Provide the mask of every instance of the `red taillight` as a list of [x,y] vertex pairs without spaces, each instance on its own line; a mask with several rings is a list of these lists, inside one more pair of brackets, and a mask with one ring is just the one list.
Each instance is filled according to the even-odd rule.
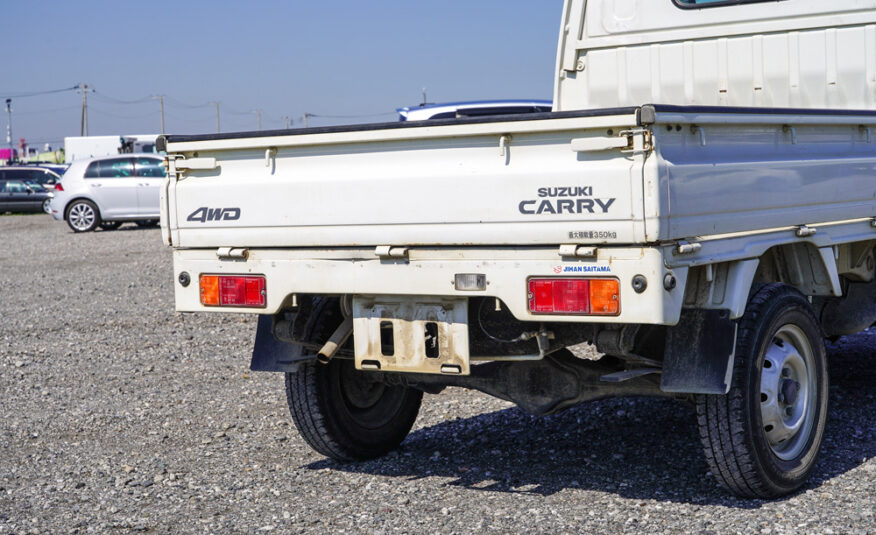
[[64,189],[61,183],[62,182],[58,182],[54,185],[54,189],[57,191],[64,191]]
[[528,281],[529,299],[529,311],[539,314],[615,315],[619,314],[619,282],[615,279],[553,278],[533,278]]
[[200,275],[200,304],[207,306],[254,307],[266,307],[265,276],[223,275]]

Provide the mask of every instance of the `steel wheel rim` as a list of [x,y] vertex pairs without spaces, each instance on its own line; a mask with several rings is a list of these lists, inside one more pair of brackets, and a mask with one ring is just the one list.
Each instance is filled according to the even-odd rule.
[[70,221],[73,227],[78,230],[86,230],[93,225],[95,218],[94,210],[89,205],[82,203],[73,206],[69,213]]
[[805,333],[796,325],[786,324],[775,333],[765,354],[761,369],[760,385],[762,428],[770,448],[774,455],[783,460],[791,460],[797,457],[805,450],[815,423],[817,387],[816,383],[814,350]]

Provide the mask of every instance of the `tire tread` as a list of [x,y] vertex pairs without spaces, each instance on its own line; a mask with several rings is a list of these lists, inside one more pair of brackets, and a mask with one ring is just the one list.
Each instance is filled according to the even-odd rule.
[[[768,485],[749,446],[750,440],[744,419],[745,412],[745,383],[748,363],[741,357],[750,353],[753,348],[746,346],[757,341],[756,331],[761,327],[763,314],[770,303],[786,294],[797,294],[796,290],[780,284],[769,284],[755,289],[753,296],[747,305],[746,312],[738,326],[736,356],[733,365],[731,387],[727,395],[697,395],[696,400],[696,411],[700,438],[709,469],[723,487],[740,496],[751,498],[773,498],[783,493]],[[818,325],[811,308],[805,307],[814,324]]]

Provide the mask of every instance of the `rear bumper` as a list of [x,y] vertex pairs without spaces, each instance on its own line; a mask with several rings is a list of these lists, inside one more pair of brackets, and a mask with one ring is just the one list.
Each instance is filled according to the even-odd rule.
[[[486,296],[500,298],[516,318],[522,321],[655,324],[674,325],[679,320],[688,268],[667,269],[660,249],[644,247],[599,248],[597,258],[575,259],[559,257],[556,248],[541,248],[450,249],[411,249],[406,259],[377,258],[373,249],[250,249],[245,259],[219,259],[215,249],[178,249],[174,251],[174,277],[176,310],[190,312],[231,312],[273,314],[290,305],[293,294],[422,295],[465,297]],[[611,277],[620,280],[620,313],[616,316],[571,316],[532,314],[528,311],[527,279],[534,276],[563,277]],[[199,275],[204,274],[263,274],[266,278],[267,308],[206,308],[201,304],[198,285]],[[486,275],[487,285],[485,291],[457,291],[454,286],[454,276],[459,273],[476,273]],[[638,274],[645,277],[648,286],[639,294],[633,289],[632,281]],[[673,290],[664,290],[663,279],[670,272],[678,282]],[[178,280],[182,272],[188,272],[191,283],[184,287]]]

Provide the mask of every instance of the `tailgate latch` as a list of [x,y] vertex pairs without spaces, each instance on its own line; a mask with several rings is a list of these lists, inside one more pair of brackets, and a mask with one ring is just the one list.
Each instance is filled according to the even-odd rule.
[[614,150],[620,150],[621,152],[632,153],[648,152],[652,150],[653,146],[652,139],[652,134],[649,129],[639,128],[640,129],[625,130],[618,133],[617,136],[600,136],[571,139],[571,150],[578,153],[585,152],[598,152]]

